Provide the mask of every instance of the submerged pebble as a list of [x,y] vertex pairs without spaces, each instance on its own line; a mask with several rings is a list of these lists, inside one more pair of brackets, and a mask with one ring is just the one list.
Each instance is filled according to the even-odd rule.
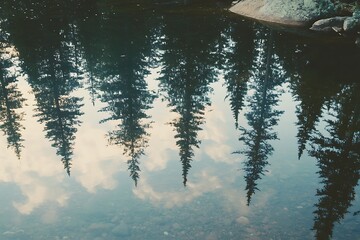
[[241,216],[240,217],[236,219],[236,222],[240,223],[238,224],[243,224],[244,225],[249,224],[249,219],[247,217]]

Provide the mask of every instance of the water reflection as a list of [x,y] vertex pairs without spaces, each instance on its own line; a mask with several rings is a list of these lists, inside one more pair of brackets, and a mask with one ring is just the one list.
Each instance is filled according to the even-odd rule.
[[[5,1],[1,9],[0,62],[0,127],[6,135],[7,143],[19,158],[26,145],[23,135],[23,123],[36,119],[43,127],[45,136],[56,150],[68,175],[74,158],[73,171],[109,180],[106,185],[95,181],[88,185],[74,177],[82,186],[94,192],[97,187],[116,191],[117,182],[127,182],[121,178],[114,180],[112,176],[121,175],[121,160],[125,158],[130,177],[137,187],[132,190],[137,199],[148,200],[166,208],[179,208],[188,204],[196,210],[198,205],[219,209],[218,202],[233,203],[223,207],[232,213],[234,202],[242,204],[226,225],[236,235],[226,235],[228,239],[235,239],[245,233],[254,236],[260,224],[255,220],[264,215],[265,204],[288,210],[294,201],[288,199],[288,195],[279,191],[280,203],[274,203],[275,196],[258,192],[259,198],[253,197],[258,188],[267,193],[289,186],[278,175],[286,179],[299,176],[297,171],[293,176],[286,176],[286,169],[275,169],[272,165],[294,166],[300,173],[306,163],[317,162],[319,176],[322,180],[322,187],[305,182],[298,190],[314,197],[306,210],[314,214],[313,229],[318,240],[331,237],[335,223],[346,217],[352,204],[356,202],[356,188],[359,177],[359,131],[359,88],[357,68],[359,54],[346,45],[334,49],[333,44],[293,38],[249,22],[231,18],[226,14],[188,3],[178,9],[164,7],[150,9],[119,1],[119,5],[94,1],[61,1],[31,4],[27,1]],[[175,141],[174,146],[151,146],[152,141],[158,143],[160,132],[167,128],[152,118],[153,114],[161,115],[163,119],[169,119],[174,133],[167,133],[165,142]],[[93,132],[83,126],[92,120],[95,112],[101,123],[94,126],[97,136],[104,135],[112,147],[88,135],[86,141],[79,141],[79,132]],[[156,156],[168,158],[161,171],[142,163],[156,161],[145,154],[147,150],[161,152]],[[278,136],[292,130],[297,146],[293,150],[286,144],[276,149]],[[35,112],[24,117],[25,100],[23,94],[35,100]],[[96,163],[80,159],[83,151],[92,152],[95,144],[101,154],[95,154]],[[62,207],[70,197],[62,187],[60,193],[52,195]],[[80,168],[87,164],[95,167],[104,166],[100,175]],[[18,81],[23,73],[32,93],[27,93]],[[40,191],[42,200],[33,197],[36,206],[44,204],[48,190]],[[182,182],[187,188],[171,189],[179,179],[175,173],[182,173]],[[294,152],[301,161],[285,158],[278,152]],[[126,205],[133,201],[131,190],[122,186],[125,190]],[[34,206],[16,205],[22,213],[30,213]],[[282,119],[293,115],[296,121],[285,127]],[[296,102],[281,102],[284,93],[290,95]],[[181,168],[172,168],[171,160],[180,158]],[[303,218],[312,219],[301,206],[295,211],[300,211]],[[26,188],[28,193],[38,181],[30,181]],[[279,229],[287,224],[283,218],[279,223]],[[113,151],[113,156],[103,154],[109,149]],[[259,181],[268,170],[266,181]],[[208,152],[214,144],[222,145]],[[112,213],[117,204],[108,207]],[[302,233],[310,230],[305,230],[288,230]],[[82,116],[85,109],[92,114]],[[232,150],[239,154],[232,158]],[[245,185],[245,193],[238,187]],[[117,152],[116,147],[123,151],[122,155]],[[283,215],[294,217],[292,212]],[[276,218],[273,210],[269,215]]]
[[[238,128],[239,115],[245,104],[245,97],[248,91],[247,82],[249,81],[251,69],[251,64],[253,60],[253,55],[255,32],[252,27],[248,22],[231,22],[225,32],[225,35],[227,39],[227,44],[223,52],[222,59],[225,59],[221,68],[224,72],[224,78],[227,91],[227,97],[229,100],[235,121],[236,128]],[[243,38],[244,34],[248,37]]]
[[141,17],[137,17],[124,15],[121,19],[110,17],[103,22],[104,25],[117,26],[116,28],[108,28],[102,29],[102,33],[106,36],[111,36],[110,39],[102,39],[102,63],[98,70],[99,74],[99,93],[101,101],[108,105],[99,111],[105,111],[110,113],[110,117],[101,121],[117,121],[117,129],[108,133],[108,137],[111,144],[120,145],[124,147],[124,155],[130,158],[127,162],[131,177],[134,181],[136,186],[139,178],[139,159],[144,154],[144,150],[147,145],[149,135],[146,130],[150,127],[150,123],[146,121],[149,117],[146,111],[152,107],[152,103],[156,95],[150,92],[144,77],[149,74],[149,68],[156,66],[155,47],[155,39],[156,35],[148,25],[150,16],[145,15]]
[[249,128],[240,127],[241,136],[238,140],[243,141],[247,149],[237,152],[245,155],[247,159],[244,170],[246,173],[245,180],[246,178],[247,201],[250,205],[251,197],[257,189],[257,182],[264,173],[266,165],[269,165],[267,160],[274,150],[269,141],[277,139],[277,134],[274,130],[274,125],[276,127],[279,117],[284,112],[276,109],[282,91],[280,87],[286,80],[284,73],[280,64],[278,56],[274,52],[274,41],[272,32],[258,31],[255,43],[255,55],[250,78],[249,88],[253,91],[252,95],[248,96],[249,110],[245,115],[248,122]]
[[[15,49],[10,45],[7,32],[6,32],[0,27],[0,101],[0,128],[7,137],[8,147],[11,147],[14,151],[17,157],[20,158],[21,151],[23,147],[22,143],[24,140],[21,133],[23,127],[21,123],[23,119],[23,112],[16,112],[22,108],[25,100],[18,88],[19,66],[17,66],[19,61]],[[0,26],[2,22],[0,21]]]
[[[163,52],[161,60],[162,64],[161,75],[159,78],[161,91],[165,93],[165,97],[169,103],[172,112],[178,113],[179,117],[171,122],[176,132],[175,138],[177,139],[176,144],[179,148],[180,160],[182,164],[182,168],[183,184],[186,185],[188,173],[194,156],[194,147],[199,147],[198,131],[201,130],[201,126],[204,122],[204,113],[206,106],[210,105],[210,101],[208,94],[212,91],[210,84],[217,80],[217,72],[214,67],[216,60],[214,52],[216,38],[219,33],[212,27],[203,28],[204,24],[207,20],[206,16],[198,16],[191,18],[175,18],[171,16],[166,16],[163,31],[165,38],[162,48]],[[196,22],[199,24],[192,24]]]
[[360,108],[358,103],[360,102],[359,93],[360,88],[359,84],[351,84],[343,87],[342,91],[334,98],[329,110],[331,113],[331,118],[326,119],[327,124],[326,129],[328,133],[325,135],[320,133],[314,134],[311,140],[312,144],[312,149],[309,154],[318,160],[319,174],[322,179],[323,188],[317,190],[317,195],[320,199],[316,205],[314,228],[317,239],[327,239],[331,238],[334,224],[341,221],[344,217],[355,198],[355,188],[358,184],[360,176]]
[[[28,81],[31,87],[36,100],[36,114],[33,116],[37,117],[39,122],[45,125],[44,130],[48,139],[52,142],[52,146],[56,148],[57,152],[61,159],[68,174],[70,175],[71,161],[73,153],[73,147],[77,128],[80,124],[79,116],[81,116],[82,99],[71,95],[71,93],[80,87],[81,76],[79,73],[79,68],[77,58],[78,53],[74,43],[76,37],[73,32],[75,30],[66,25],[64,27],[60,21],[45,19],[49,24],[41,25],[36,24],[31,28],[35,37],[32,37],[34,45],[24,43],[24,45],[19,46],[20,59],[22,60],[23,68],[28,77]],[[27,59],[21,57],[24,56],[32,56],[31,62]]]

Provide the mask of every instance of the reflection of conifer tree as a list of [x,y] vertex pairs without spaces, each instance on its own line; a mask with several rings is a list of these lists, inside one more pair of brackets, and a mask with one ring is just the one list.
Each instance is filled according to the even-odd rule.
[[252,50],[254,47],[254,40],[253,31],[250,24],[238,21],[230,24],[230,26],[224,35],[228,40],[224,58],[226,60],[223,64],[225,83],[228,92],[227,97],[229,98],[230,104],[235,120],[235,126],[238,127],[238,116],[244,105],[245,96],[247,92],[247,82],[250,76],[250,70],[252,59]]
[[[300,159],[302,155],[308,141],[312,133],[314,132],[316,124],[321,116],[322,114],[322,108],[325,100],[324,96],[320,95],[318,90],[322,88],[318,85],[319,81],[303,81],[300,78],[295,85],[295,82],[292,86],[297,89],[297,97],[300,101],[299,105],[296,108],[296,112],[298,119],[297,123],[298,127],[298,131],[297,135],[298,141],[298,158]],[[310,93],[315,92],[312,94]]]
[[77,24],[81,46],[83,49],[83,56],[85,60],[85,67],[86,81],[87,81],[85,86],[89,91],[92,103],[95,105],[95,99],[99,96],[98,89],[101,82],[99,78],[101,69],[101,61],[99,61],[102,57],[103,52],[102,49],[101,41],[105,36],[101,32],[101,17],[103,14],[98,11],[96,7],[96,3],[88,2],[88,0],[86,4],[87,8],[86,11],[82,11],[82,13],[87,15],[81,16],[81,21],[78,21]]
[[276,49],[278,54],[284,65],[285,71],[292,74],[289,77],[291,85],[290,86],[295,100],[300,101],[296,108],[297,121],[298,131],[297,135],[298,141],[298,157],[301,157],[311,136],[316,130],[316,125],[322,115],[324,106],[328,104],[332,97],[336,95],[340,90],[343,83],[356,80],[358,64],[359,60],[358,55],[351,46],[342,45],[339,47],[333,43],[315,42],[302,42],[301,38],[287,34],[277,34]]
[[323,79],[327,82],[325,83],[318,79],[300,79],[293,80],[292,83],[291,88],[294,89],[295,98],[300,101],[296,108],[296,113],[298,120],[296,124],[298,127],[298,131],[297,135],[298,141],[298,158],[300,159],[312,134],[315,132],[316,125],[321,117],[322,113],[323,106],[328,102],[338,88],[335,86],[340,84],[329,81],[329,79]]
[[250,129],[240,128],[242,135],[239,140],[244,142],[246,149],[238,152],[244,154],[247,158],[244,169],[246,173],[245,179],[246,179],[247,200],[249,205],[252,196],[257,189],[257,182],[263,174],[265,166],[268,164],[268,156],[272,154],[273,148],[268,142],[277,138],[277,134],[273,131],[273,127],[277,124],[278,119],[282,112],[274,109],[278,104],[278,99],[281,92],[278,88],[285,80],[284,75],[278,62],[278,58],[273,52],[273,45],[272,32],[265,39],[261,36],[256,41],[256,48],[257,54],[252,71],[250,88],[254,91],[253,95],[248,97],[250,112],[245,114]]
[[317,239],[331,239],[334,222],[339,222],[345,215],[355,197],[355,186],[357,186],[360,175],[360,102],[359,93],[360,89],[358,84],[354,84],[345,87],[341,93],[336,97],[335,102],[332,106],[333,114],[333,118],[327,120],[328,125],[326,129],[329,133],[329,137],[323,135],[318,132],[312,139],[312,150],[309,154],[317,158],[320,171],[318,172],[322,178],[323,188],[317,191],[317,195],[320,199],[316,205],[314,228]]
[[[161,71],[160,83],[162,91],[166,92],[166,96],[172,111],[179,114],[179,118],[174,120],[171,124],[173,125],[176,131],[176,143],[180,150],[180,158],[182,165],[183,184],[186,185],[188,172],[191,166],[191,162],[194,155],[193,148],[198,146],[200,142],[197,138],[197,132],[201,129],[200,125],[204,122],[204,114],[205,106],[210,104],[208,94],[211,90],[209,84],[215,81],[217,76],[213,67],[216,61],[212,53],[212,38],[206,37],[207,26],[215,27],[205,21],[207,19],[202,16],[197,19],[193,19],[190,17],[184,18],[180,16],[168,16],[164,30],[167,39],[164,45],[164,52],[162,61],[164,65]],[[210,32],[214,31],[209,29]]]
[[14,73],[15,69],[10,69],[15,67],[15,61],[17,61],[17,57],[14,56],[14,53],[10,53],[11,49],[5,49],[10,47],[6,42],[6,37],[4,37],[4,31],[1,31],[0,36],[0,128],[7,136],[8,147],[13,148],[18,158],[20,158],[20,154],[21,152],[23,139],[21,135],[21,129],[23,128],[20,122],[23,118],[23,114],[19,114],[16,110],[21,109],[25,100],[22,96],[21,92],[17,89],[18,73]]
[[[328,73],[331,67],[316,66],[315,63],[321,62],[325,65],[327,60],[332,61],[335,57],[324,58],[318,59],[323,54],[318,50],[319,46],[304,46],[300,45],[292,46],[288,44],[280,46],[285,49],[282,50],[291,55],[285,60],[287,63],[286,67],[289,72],[292,72],[291,79],[291,87],[295,99],[300,102],[296,107],[297,122],[298,130],[297,136],[298,140],[298,158],[300,159],[312,134],[315,130],[317,123],[322,114],[322,108],[339,89],[338,79],[333,80],[332,73]],[[327,49],[322,51],[328,51],[333,52],[333,51]],[[292,48],[292,52],[288,50]]]
[[[80,125],[79,116],[82,114],[80,110],[82,105],[80,98],[69,96],[73,91],[79,87],[79,72],[77,64],[77,60],[79,57],[79,52],[76,48],[78,43],[72,42],[75,41],[76,28],[67,22],[66,17],[59,17],[55,18],[47,15],[48,11],[63,11],[62,6],[64,5],[54,3],[54,5],[50,4],[42,5],[31,5],[32,11],[24,9],[25,12],[30,12],[37,15],[32,17],[31,21],[22,19],[21,14],[16,18],[19,22],[18,26],[23,26],[23,29],[17,28],[13,32],[13,39],[19,49],[20,59],[23,63],[23,68],[28,76],[29,84],[31,85],[37,103],[36,114],[40,122],[45,124],[46,137],[52,141],[52,146],[57,149],[57,154],[61,156],[64,167],[69,175],[70,174],[71,160],[73,153],[73,146],[77,129],[75,126]],[[23,21],[27,21],[25,25]]]
[[125,155],[130,158],[127,162],[131,177],[137,186],[140,171],[139,160],[143,154],[148,141],[148,135],[147,130],[150,124],[145,121],[150,117],[146,114],[146,110],[150,109],[155,96],[147,88],[147,84],[144,78],[149,74],[148,68],[153,64],[147,60],[153,55],[153,37],[149,20],[149,16],[140,17],[137,15],[125,14],[122,18],[107,19],[104,25],[111,25],[116,26],[116,29],[105,29],[104,36],[109,36],[106,31],[111,31],[111,38],[106,39],[105,54],[108,58],[104,59],[102,71],[102,84],[100,85],[101,95],[101,100],[108,105],[101,110],[111,113],[110,117],[101,121],[103,122],[111,120],[118,121],[117,129],[108,133],[110,143],[123,146]]
[[111,112],[111,116],[108,118],[103,120],[102,122],[113,120],[119,120],[120,122],[117,126],[118,129],[109,132],[109,137],[110,143],[117,145],[122,145],[124,148],[124,154],[131,158],[128,161],[128,167],[130,174],[136,185],[139,177],[139,173],[140,169],[139,164],[139,159],[144,153],[144,149],[147,145],[148,139],[147,140],[148,135],[145,129],[149,128],[149,124],[144,122],[146,118],[150,117],[144,112],[151,107],[154,96],[148,92],[143,73],[134,71],[131,75],[126,77],[116,76],[112,78],[105,79],[103,84],[101,86],[102,93],[101,100],[108,103],[108,106],[101,110]]
[[75,126],[80,124],[78,117],[82,114],[80,111],[82,104],[80,103],[81,99],[77,97],[73,97],[69,96],[72,91],[80,86],[78,78],[73,75],[76,71],[73,60],[71,57],[71,49],[66,48],[66,43],[62,41],[62,46],[56,49],[51,46],[44,51],[46,53],[44,64],[39,66],[38,70],[39,76],[37,79],[30,79],[30,83],[33,89],[37,103],[37,115],[40,122],[45,124],[46,137],[53,141],[52,146],[56,148],[59,155],[62,156],[62,161],[66,170],[70,174],[72,151],[72,147],[75,136],[77,130]]

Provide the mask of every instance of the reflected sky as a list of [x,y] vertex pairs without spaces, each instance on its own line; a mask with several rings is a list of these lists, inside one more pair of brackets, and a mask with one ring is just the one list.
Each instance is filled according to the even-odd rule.
[[[8,0],[1,9],[0,60],[0,127],[3,133],[0,139],[0,190],[3,196],[0,200],[0,239],[52,239],[223,239],[328,239],[355,239],[360,237],[358,228],[360,204],[358,195],[360,126],[357,65],[360,58],[359,50],[347,43],[325,42],[321,39],[308,39],[281,32],[235,17],[212,6],[189,2],[157,7],[152,11],[141,9],[142,16],[138,16],[139,8],[127,3],[127,11],[114,4],[79,3],[73,12],[63,10],[73,4],[70,0],[64,5],[13,5]],[[47,7],[57,15],[46,14]],[[341,190],[341,198],[335,193]],[[29,31],[28,24],[35,27]],[[187,31],[180,30],[187,25]]]

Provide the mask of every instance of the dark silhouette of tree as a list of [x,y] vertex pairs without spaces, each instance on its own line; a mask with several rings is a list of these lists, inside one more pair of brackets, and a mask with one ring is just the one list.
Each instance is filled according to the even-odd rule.
[[146,112],[151,107],[156,94],[149,91],[145,78],[149,73],[149,68],[153,66],[154,62],[150,61],[155,53],[155,43],[156,36],[153,31],[155,25],[152,25],[151,16],[145,15],[141,16],[131,13],[116,17],[110,17],[102,23],[106,26],[116,26],[116,28],[109,28],[103,29],[104,36],[109,36],[104,40],[104,56],[99,78],[101,79],[100,90],[101,101],[108,104],[100,111],[109,112],[110,116],[101,122],[112,121],[117,121],[117,129],[108,133],[109,141],[112,144],[123,146],[125,155],[130,159],[127,162],[131,177],[137,186],[140,171],[139,160],[143,154],[148,142],[148,135],[147,130],[150,126],[149,117]]
[[102,64],[101,60],[103,57],[103,44],[102,40],[107,37],[102,31],[102,20],[107,15],[99,10],[95,0],[92,1],[87,1],[84,9],[79,9],[79,14],[82,14],[77,18],[79,19],[76,23],[80,45],[81,49],[83,53],[84,62],[82,65],[84,68],[85,78],[86,82],[85,82],[84,86],[89,92],[91,100],[93,105],[95,105],[95,101],[99,96],[99,90],[101,81],[100,77],[101,65]]
[[255,59],[252,68],[251,81],[248,86],[254,93],[247,98],[250,111],[245,114],[249,126],[249,130],[243,127],[239,128],[242,134],[239,140],[243,142],[246,148],[243,150],[235,152],[245,155],[247,159],[244,165],[247,195],[247,203],[250,204],[252,195],[258,190],[257,186],[257,182],[264,173],[266,165],[268,165],[268,157],[273,153],[273,148],[269,141],[277,139],[277,135],[273,128],[277,125],[278,117],[284,112],[274,109],[278,104],[280,94],[282,93],[279,87],[286,80],[277,56],[273,50],[273,36],[272,32],[268,33],[264,31],[257,33],[255,49]]
[[173,15],[166,15],[164,29],[165,40],[163,44],[162,66],[160,79],[160,85],[161,91],[165,93],[165,98],[168,102],[172,112],[176,112],[179,116],[170,123],[175,129],[176,144],[180,150],[179,154],[182,167],[183,184],[186,186],[188,172],[191,167],[191,162],[194,155],[194,147],[199,147],[198,132],[204,122],[204,115],[205,107],[211,103],[208,95],[212,90],[209,85],[217,80],[217,71],[215,68],[217,60],[216,57],[215,43],[221,31],[207,21],[207,16],[181,16]]
[[319,174],[322,179],[323,188],[317,190],[318,202],[315,206],[318,209],[313,212],[315,216],[313,230],[315,230],[317,239],[331,239],[333,230],[334,224],[344,218],[345,214],[348,213],[348,208],[352,205],[351,203],[355,198],[355,188],[360,177],[360,100],[359,93],[360,87],[358,83],[346,85],[335,99],[331,106],[330,113],[330,117],[326,120],[327,124],[326,130],[328,134],[324,135],[318,132],[311,138],[312,148],[309,154],[318,160]]
[[318,41],[309,42],[308,39],[304,42],[301,38],[287,34],[276,34],[276,49],[279,56],[284,65],[285,70],[292,74],[288,76],[291,90],[295,100],[299,102],[296,107],[297,122],[298,130],[297,136],[298,140],[298,158],[300,159],[312,134],[316,131],[316,126],[322,115],[324,107],[328,105],[332,98],[341,90],[341,87],[344,83],[356,81],[353,76],[357,76],[356,71],[359,59],[351,46],[343,45],[338,46],[334,43],[329,43],[322,41]]
[[62,156],[62,161],[68,174],[70,174],[71,160],[73,153],[73,142],[75,139],[75,134],[77,130],[75,126],[81,123],[78,117],[83,113],[79,110],[83,104],[81,103],[82,99],[77,97],[70,96],[71,92],[80,86],[78,77],[72,75],[77,72],[74,66],[74,59],[71,59],[71,49],[67,49],[63,41],[63,46],[56,49],[52,48],[48,49],[50,54],[46,54],[44,64],[38,68],[39,76],[37,79],[29,79],[37,102],[37,112],[36,116],[39,117],[39,122],[45,124],[46,137],[53,141],[52,146],[56,148],[59,155]]
[[20,159],[21,151],[23,147],[22,143],[24,140],[21,135],[21,131],[24,127],[20,123],[23,119],[24,113],[19,113],[18,110],[22,108],[25,100],[22,96],[22,93],[18,89],[17,82],[20,75],[16,66],[18,59],[7,39],[7,33],[2,29],[0,24],[0,97],[0,128],[7,137],[8,147],[11,147],[15,152],[16,156]]
[[332,72],[331,67],[320,66],[316,63],[321,62],[325,65],[327,65],[325,61],[331,61],[334,57],[319,59],[322,51],[330,51],[329,49],[320,51],[318,50],[319,46],[309,45],[311,46],[298,46],[296,50],[295,50],[297,58],[293,60],[293,67],[290,71],[294,73],[290,80],[291,85],[290,86],[293,92],[295,100],[299,101],[299,103],[296,107],[296,113],[298,120],[296,123],[298,130],[297,136],[298,140],[298,158],[300,159],[312,134],[315,132],[317,124],[322,115],[323,108],[338,91],[340,86],[338,79],[332,79]]
[[322,114],[322,108],[326,101],[326,96],[319,94],[325,92],[321,81],[307,81],[300,79],[295,83],[291,86],[296,89],[296,97],[300,102],[296,109],[296,113],[298,120],[296,124],[298,127],[298,131],[297,135],[298,141],[298,159],[300,159],[312,134],[315,130],[318,122]]
[[112,112],[109,118],[103,120],[102,122],[113,120],[119,121],[117,129],[108,133],[109,141],[112,144],[124,146],[124,154],[130,158],[127,162],[131,177],[137,186],[140,171],[139,162],[140,157],[144,154],[144,150],[147,146],[149,133],[146,131],[151,125],[144,120],[150,117],[145,112],[151,107],[154,97],[147,89],[147,85],[141,72],[140,71],[136,73],[134,69],[131,77],[107,79],[102,83],[101,88],[103,92],[101,99],[104,103],[105,101],[109,105],[101,110],[102,111]]
[[248,88],[247,83],[250,77],[251,64],[253,59],[254,39],[254,33],[251,23],[240,21],[230,20],[229,28],[225,30],[224,36],[227,40],[227,45],[225,48],[223,59],[227,59],[222,64],[221,68],[224,70],[224,75],[225,85],[227,89],[227,98],[229,98],[231,108],[235,121],[235,127],[238,128],[238,117],[241,110],[243,109]]
[[[11,36],[19,51],[22,68],[28,77],[28,81],[31,87],[36,100],[36,116],[39,122],[45,125],[44,130],[46,133],[46,137],[50,139],[62,161],[67,172],[70,176],[71,161],[75,136],[77,130],[76,126],[80,125],[79,116],[83,114],[80,109],[83,104],[81,103],[82,99],[77,97],[71,96],[71,93],[80,86],[81,74],[79,60],[81,51],[77,48],[79,43],[76,34],[76,26],[70,22],[70,16],[65,14],[67,9],[71,6],[69,0],[62,3],[54,2],[47,2],[42,5],[38,2],[31,4],[25,1],[20,1],[15,8],[12,23],[17,26],[11,29]],[[24,13],[18,13],[22,9]]]

